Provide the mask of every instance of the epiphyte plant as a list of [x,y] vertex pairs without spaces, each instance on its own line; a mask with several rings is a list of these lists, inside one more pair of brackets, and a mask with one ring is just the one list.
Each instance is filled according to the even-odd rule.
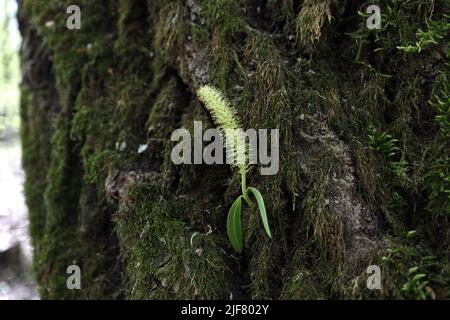
[[256,201],[264,228],[267,234],[271,239],[271,233],[268,221],[264,200],[260,192],[255,187],[247,187],[247,174],[249,167],[249,154],[247,146],[246,137],[243,130],[240,125],[238,115],[227,100],[219,90],[207,85],[199,88],[197,92],[200,101],[203,102],[217,126],[222,138],[226,145],[227,155],[230,159],[233,166],[237,167],[241,176],[241,190],[242,194],[234,201],[228,213],[227,222],[227,232],[230,243],[236,252],[241,253],[243,249],[243,236],[241,220],[241,214],[243,201],[251,208],[255,208],[255,203],[250,199],[250,195],[253,195]]

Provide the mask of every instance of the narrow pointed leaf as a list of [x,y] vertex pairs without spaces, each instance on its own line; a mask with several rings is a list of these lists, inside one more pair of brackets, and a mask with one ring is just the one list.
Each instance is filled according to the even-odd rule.
[[261,194],[256,188],[250,187],[248,189],[249,193],[250,191],[254,195],[258,205],[260,214],[264,228],[268,236],[271,238],[271,233],[269,225],[265,206],[263,198]]
[[239,253],[241,253],[243,248],[243,239],[241,221],[241,217],[242,199],[240,196],[233,204],[230,209],[228,214],[227,221],[227,231],[230,242],[233,248]]

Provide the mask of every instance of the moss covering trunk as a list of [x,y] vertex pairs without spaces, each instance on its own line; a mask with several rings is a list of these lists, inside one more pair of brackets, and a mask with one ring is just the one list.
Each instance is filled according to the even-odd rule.
[[[100,1],[20,0],[19,20],[23,39],[21,54],[23,77],[21,111],[22,123],[23,162],[26,173],[25,191],[30,212],[31,230],[35,251],[34,268],[43,298],[207,299],[212,298],[290,299],[347,298],[450,298],[449,86],[448,1],[379,1],[383,21],[380,30],[369,30],[361,14],[370,3],[348,0],[169,0],[104,0]],[[251,171],[249,184],[258,188],[264,195],[274,239],[265,236],[256,211],[244,214],[245,249],[242,255],[234,254],[228,242],[225,225],[228,208],[240,191],[239,173],[227,166],[188,165],[176,166],[171,162],[171,132],[182,127],[193,130],[193,121],[203,121],[206,130],[215,126],[194,92],[204,83],[219,87],[234,104],[246,128],[280,129],[280,172],[273,176],[260,176],[256,167]],[[367,290],[367,268],[371,265],[381,266],[383,290]],[[73,3],[81,7],[82,30],[68,30],[66,8]],[[68,290],[66,268],[74,263],[81,267],[82,290]],[[139,154],[139,146],[147,144],[148,148]]]

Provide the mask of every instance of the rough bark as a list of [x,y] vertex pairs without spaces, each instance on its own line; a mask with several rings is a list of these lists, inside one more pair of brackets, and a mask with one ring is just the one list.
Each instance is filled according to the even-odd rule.
[[[68,1],[20,1],[20,25],[24,41],[21,52],[23,76],[22,97],[22,132],[26,188],[35,253],[35,269],[43,298],[233,298],[305,299],[310,298],[421,298],[417,290],[400,290],[410,279],[409,269],[417,265],[428,281],[425,297],[448,297],[449,265],[448,199],[436,201],[442,195],[433,188],[444,180],[428,178],[448,174],[448,142],[434,117],[438,111],[428,101],[448,96],[446,38],[415,55],[396,48],[414,42],[417,29],[429,25],[429,21],[443,21],[444,4],[431,1],[402,7],[394,1],[380,1],[391,24],[379,31],[369,31],[357,11],[366,8],[355,1],[291,1],[195,0],[179,1],[123,0],[119,1],[78,1],[82,11],[82,30],[70,31],[65,27]],[[238,173],[226,166],[189,165],[175,166],[170,160],[170,134],[179,127],[192,129],[194,120],[215,126],[194,93],[201,84],[212,84],[224,91],[235,106],[246,128],[280,128],[280,172],[275,176],[260,176],[255,167],[250,173],[250,182],[264,193],[274,240],[266,238],[255,211],[244,216],[245,250],[241,257],[232,252],[226,237],[225,223],[227,210],[240,189]],[[374,263],[382,268],[383,291],[366,289],[366,268]],[[83,288],[79,291],[66,289],[66,267],[72,264],[81,266]],[[385,153],[384,131],[399,141],[393,155]],[[141,143],[149,145],[145,153],[137,153]]]

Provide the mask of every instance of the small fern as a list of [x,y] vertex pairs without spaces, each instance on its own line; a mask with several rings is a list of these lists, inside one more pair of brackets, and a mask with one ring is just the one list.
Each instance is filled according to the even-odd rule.
[[388,160],[395,156],[397,151],[399,150],[396,145],[398,140],[392,138],[392,136],[384,132],[380,132],[372,125],[369,126],[368,141],[369,147],[374,153],[386,157]]
[[447,93],[445,97],[442,97],[435,95],[435,101],[430,101],[430,104],[437,110],[437,114],[435,119],[440,125],[441,134],[442,133],[446,139],[450,139],[450,95]]
[[427,295],[426,286],[430,282],[426,280],[427,278],[427,274],[421,273],[418,267],[413,267],[409,269],[407,274],[408,276],[406,283],[402,286],[401,291],[418,299],[425,300],[427,299]]
[[437,140],[440,147],[437,155],[428,166],[425,176],[425,188],[429,193],[429,197],[428,210],[439,217],[441,215],[450,216],[450,158],[448,155],[450,135],[450,96],[447,89],[440,94],[441,96],[435,95],[434,101],[430,101],[431,106],[433,106],[437,112],[435,119],[440,124],[440,131]]
[[424,31],[419,28],[416,33],[416,36],[418,40],[415,44],[411,45],[403,46],[398,46],[397,49],[402,50],[409,53],[419,53],[425,49],[433,45],[437,45],[442,39],[444,39],[450,29],[450,24],[448,20],[450,16],[444,14],[444,21],[427,21],[428,30]]

